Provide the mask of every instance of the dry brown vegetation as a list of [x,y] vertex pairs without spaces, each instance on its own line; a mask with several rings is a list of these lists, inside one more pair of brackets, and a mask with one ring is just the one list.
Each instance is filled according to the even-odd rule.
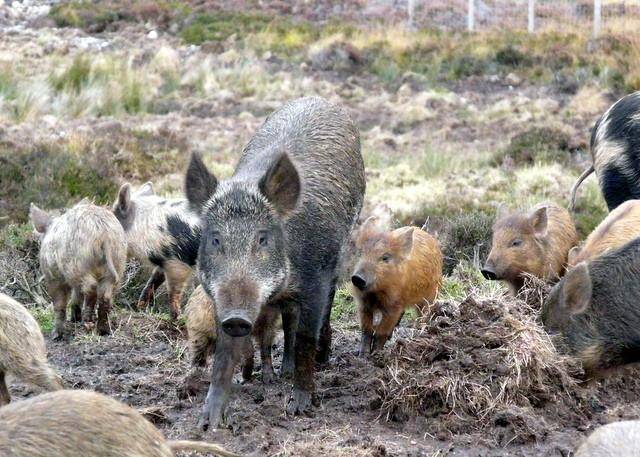
[[[571,359],[560,355],[538,322],[539,294],[526,300],[507,299],[502,285],[484,282],[476,269],[489,250],[491,225],[498,205],[528,208],[542,201],[567,202],[571,185],[590,159],[586,146],[593,121],[621,94],[640,87],[640,46],[635,34],[609,33],[594,41],[579,30],[527,33],[494,29],[476,34],[426,29],[407,31],[397,10],[364,8],[356,1],[341,2],[341,12],[334,13],[335,2],[262,2],[258,13],[252,1],[159,2],[112,0],[105,2],[64,1],[42,15],[6,14],[11,5],[0,5],[0,289],[28,305],[48,335],[52,321],[50,301],[38,278],[37,244],[26,221],[29,201],[59,211],[86,196],[108,204],[124,179],[137,184],[152,179],[158,192],[172,197],[181,194],[184,164],[190,152],[199,151],[218,176],[229,176],[244,144],[269,112],[289,99],[315,93],[347,107],[361,131],[368,186],[363,216],[382,213],[393,226],[424,223],[443,245],[446,275],[438,303],[423,321],[404,320],[388,350],[366,362],[355,357],[359,333],[354,305],[345,287],[338,291],[333,314],[336,337],[331,363],[319,372],[320,406],[313,417],[286,418],[281,409],[289,385],[262,386],[258,380],[240,387],[231,406],[236,413],[229,427],[212,437],[232,449],[252,455],[438,456],[449,455],[567,455],[586,432],[599,423],[640,416],[634,405],[640,386],[633,376],[620,375],[606,382],[580,388],[573,377],[580,370]],[[149,315],[129,311],[146,279],[144,270],[132,263],[119,297],[113,338],[98,338],[79,325],[70,344],[50,343],[51,359],[70,387],[98,389],[139,408],[154,408],[153,420],[171,438],[192,438],[207,384],[195,398],[178,399],[177,392],[188,367],[183,326],[168,324],[164,291]],[[581,187],[575,221],[583,238],[607,213],[594,178]],[[30,394],[23,385],[13,385],[19,396]]]

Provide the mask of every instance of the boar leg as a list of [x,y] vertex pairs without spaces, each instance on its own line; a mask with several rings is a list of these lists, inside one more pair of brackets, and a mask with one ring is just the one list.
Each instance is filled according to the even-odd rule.
[[212,377],[207,396],[203,410],[203,415],[199,425],[205,431],[210,427],[217,428],[221,425],[230,394],[234,370],[246,347],[246,341],[248,338],[250,344],[250,336],[242,338],[233,338],[221,331],[216,344],[216,349],[214,359],[212,366]]
[[373,318],[373,313],[371,309],[363,306],[359,306],[360,321],[362,334],[361,337],[361,343],[359,353],[359,357],[367,357],[371,353],[374,335]]
[[318,337],[331,287],[331,283],[321,278],[305,278],[304,281],[309,284],[318,284],[317,293],[311,288],[296,300],[300,305],[300,317],[295,339],[295,365],[293,389],[287,403],[286,412],[293,415],[305,413],[311,408],[315,386],[314,379],[316,351],[318,343]]
[[82,300],[84,299],[80,290],[76,288],[72,290],[70,303],[71,305],[71,322],[77,323],[82,321]]
[[334,280],[329,294],[328,303],[325,309],[325,312],[323,316],[323,324],[320,333],[318,349],[316,356],[316,362],[321,364],[328,363],[331,351],[332,332],[331,325],[331,312],[336,290],[335,282]]
[[399,323],[405,311],[401,308],[396,310],[395,309],[389,310],[383,316],[376,330],[374,337],[373,351],[377,351],[382,349],[391,336],[394,330]]
[[152,274],[141,293],[137,305],[137,310],[140,311],[147,309],[149,305],[153,299],[156,291],[165,281],[165,276],[164,272],[161,267],[157,267],[153,270]]
[[182,262],[174,261],[167,261],[165,267],[165,273],[169,295],[170,314],[172,320],[176,320],[179,316],[181,311],[181,302],[182,296],[186,283],[192,272],[191,268]]
[[54,329],[52,332],[52,338],[55,340],[61,340],[64,336],[65,325],[67,310],[68,300],[70,289],[66,286],[60,286],[55,288],[52,295],[54,302],[53,301],[54,315]]
[[83,322],[88,323],[93,322],[95,317],[95,309],[97,301],[97,291],[94,289],[84,294],[84,302],[83,306],[84,308],[83,313],[84,311]]
[[291,303],[287,303],[282,305],[282,317],[284,336],[284,351],[281,370],[281,375],[285,377],[293,378],[295,369],[295,343],[299,317],[299,312],[298,307]]
[[6,404],[10,403],[11,399],[10,394],[7,387],[5,379],[5,372],[0,370],[0,406],[6,405]]
[[249,382],[252,380],[254,367],[254,347],[251,338],[247,338],[247,340],[244,346],[244,359],[242,367],[242,376],[244,382]]
[[107,335],[111,333],[109,322],[109,314],[112,307],[113,285],[110,283],[106,282],[101,284],[100,289],[98,292],[99,299],[98,300],[98,309],[97,330],[99,335]]
[[[272,383],[275,378],[272,361],[272,347],[275,334],[275,322],[277,319],[278,310],[270,306],[266,306],[259,315],[254,326],[254,336],[260,348],[261,360],[261,368],[262,382],[266,384]],[[253,348],[252,353],[251,357],[253,357]]]

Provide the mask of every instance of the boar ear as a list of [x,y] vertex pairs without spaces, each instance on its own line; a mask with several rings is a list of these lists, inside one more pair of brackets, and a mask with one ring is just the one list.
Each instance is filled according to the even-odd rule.
[[185,186],[185,192],[188,200],[192,208],[199,211],[215,192],[218,184],[216,177],[212,174],[209,171],[198,153],[193,153],[186,173]]
[[548,207],[544,206],[535,211],[531,217],[531,223],[534,230],[535,235],[542,237],[546,236],[547,232],[548,219],[548,215],[547,211]]
[[564,279],[564,285],[562,291],[564,304],[567,310],[572,314],[579,314],[585,311],[591,302],[592,294],[592,284],[587,263],[582,262],[570,270],[566,275]]
[[35,204],[31,203],[30,208],[29,215],[35,230],[41,234],[45,233],[51,221],[49,214],[37,207]]
[[399,243],[400,252],[403,257],[406,257],[410,255],[413,245],[413,239],[414,231],[415,227],[408,227],[400,230],[396,237]]
[[569,250],[568,255],[568,260],[567,258],[568,265],[572,265],[571,266],[575,265],[575,261],[581,251],[581,247],[579,246],[574,246]]
[[281,216],[287,216],[296,207],[301,190],[301,184],[298,172],[286,153],[283,153],[263,176],[258,185],[261,192],[274,207]]
[[155,195],[153,188],[152,182],[150,181],[149,181],[144,184],[136,191],[136,195],[141,196],[150,196]]
[[378,226],[379,220],[378,216],[370,216],[363,222],[359,230],[359,232],[363,234],[374,230]]
[[128,183],[124,183],[121,187],[118,194],[117,207],[118,211],[123,214],[127,214],[130,208],[131,204],[131,185]]
[[496,213],[496,218],[495,216],[496,221],[497,221],[504,218],[509,215],[509,210],[507,206],[503,203],[500,203],[497,208]]

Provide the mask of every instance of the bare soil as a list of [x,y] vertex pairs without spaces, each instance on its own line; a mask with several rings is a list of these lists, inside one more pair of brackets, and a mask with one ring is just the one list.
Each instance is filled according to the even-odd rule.
[[[471,423],[467,431],[446,427],[460,422],[454,417],[443,417],[438,410],[415,417],[395,417],[387,421],[381,412],[381,379],[392,359],[389,352],[396,344],[410,344],[411,327],[399,327],[396,338],[384,353],[369,360],[355,356],[359,337],[355,320],[336,324],[331,361],[318,369],[317,381],[319,405],[310,417],[285,417],[283,405],[291,384],[281,379],[271,385],[263,385],[258,371],[250,383],[241,384],[239,372],[229,411],[228,427],[206,432],[199,431],[197,425],[207,388],[207,379],[203,378],[199,394],[182,400],[179,394],[189,367],[184,330],[157,314],[141,314],[118,309],[112,321],[113,336],[99,338],[80,325],[72,329],[73,337],[70,342],[48,342],[50,361],[62,375],[69,388],[96,390],[112,396],[140,410],[170,438],[212,440],[244,455],[257,456],[318,456],[322,455],[357,456],[567,456],[591,429],[599,424],[638,416],[640,412],[637,402],[640,386],[637,376],[618,376],[604,383],[581,389],[582,405],[579,413],[558,396],[558,402],[546,401],[541,409],[509,408],[502,410],[493,422],[479,429]],[[33,394],[26,385],[17,384],[10,387],[16,396],[28,396]],[[282,344],[278,341],[275,352],[275,367],[279,366]],[[492,349],[485,348],[485,354],[491,356]],[[558,386],[548,386],[552,391]]]

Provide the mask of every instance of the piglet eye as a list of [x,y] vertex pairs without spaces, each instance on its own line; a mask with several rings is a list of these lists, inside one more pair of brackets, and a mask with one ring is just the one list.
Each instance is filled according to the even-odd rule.
[[258,236],[258,242],[261,247],[265,247],[268,246],[268,237],[266,232],[261,232]]
[[382,262],[388,263],[391,259],[391,255],[387,253],[381,257]]
[[518,247],[522,245],[523,243],[524,242],[520,239],[516,239],[512,241],[510,245],[512,247]]

